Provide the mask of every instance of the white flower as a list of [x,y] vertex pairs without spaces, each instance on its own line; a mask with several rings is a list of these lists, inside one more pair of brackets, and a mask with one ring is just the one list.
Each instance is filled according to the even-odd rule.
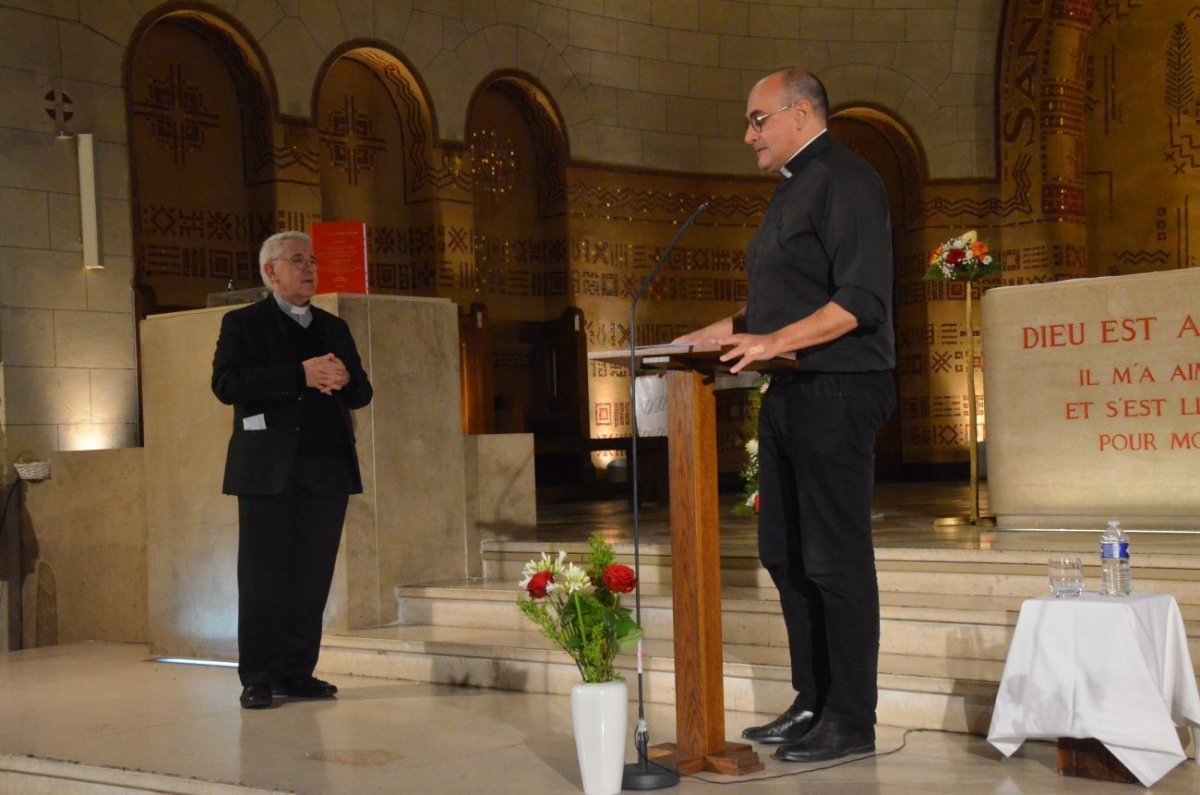
[[745,444],[745,451],[751,456],[758,456],[758,440],[755,438],[750,438]]
[[572,594],[578,591],[585,589],[591,585],[590,580],[585,570],[577,566],[573,563],[569,563],[566,567],[556,585],[567,590],[568,594]]
[[745,502],[745,506],[753,508],[755,501],[758,496],[758,491],[748,497]]
[[567,565],[565,552],[560,551],[556,559],[552,559],[547,553],[543,552],[540,560],[530,560],[524,566],[519,584],[521,588],[526,588],[534,575],[543,571],[549,571],[556,581]]

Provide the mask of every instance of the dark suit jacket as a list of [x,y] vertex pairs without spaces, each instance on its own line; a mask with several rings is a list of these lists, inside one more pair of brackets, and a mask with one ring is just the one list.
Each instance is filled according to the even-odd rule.
[[[213,363],[212,390],[221,402],[234,405],[233,431],[228,448],[223,487],[224,494],[269,495],[281,492],[297,458],[304,394],[309,393],[299,356],[284,324],[295,322],[283,314],[272,295],[258,303],[228,312],[223,318]],[[362,492],[361,477],[354,445],[354,431],[350,411],[367,405],[374,394],[347,324],[342,319],[313,306],[313,325],[330,352],[342,360],[350,375],[349,384],[333,393],[347,432],[348,446],[346,452],[351,482],[350,494]],[[245,430],[244,419],[262,414],[266,430]]]

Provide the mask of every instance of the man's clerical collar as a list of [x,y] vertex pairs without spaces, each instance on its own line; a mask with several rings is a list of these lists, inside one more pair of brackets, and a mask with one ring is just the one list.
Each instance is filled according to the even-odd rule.
[[[828,130],[823,129],[819,132],[803,146],[799,148],[787,162],[790,163],[811,144]],[[779,172],[785,179],[790,179],[792,175],[786,164],[780,167]]]
[[307,328],[312,320],[312,315],[310,305],[306,305],[302,307],[294,305],[282,297],[277,292],[272,294],[279,308],[303,327]]

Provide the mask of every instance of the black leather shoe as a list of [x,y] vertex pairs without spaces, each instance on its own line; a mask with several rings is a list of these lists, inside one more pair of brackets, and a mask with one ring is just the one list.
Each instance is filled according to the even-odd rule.
[[859,726],[821,718],[810,731],[797,741],[782,746],[772,755],[775,759],[788,762],[811,762],[826,761],[856,754],[875,752],[875,732],[873,726]]
[[314,699],[326,699],[335,697],[338,691],[336,686],[328,682],[310,676],[302,678],[288,679],[271,686],[271,691],[276,694],[293,698]]
[[793,705],[778,717],[765,725],[750,727],[744,729],[741,736],[745,739],[766,744],[777,744],[793,742],[798,740],[806,734],[814,723],[815,715],[813,711]]
[[249,685],[244,687],[240,697],[240,703],[243,709],[259,709],[270,708],[273,704],[273,696],[271,688],[267,683],[259,683]]

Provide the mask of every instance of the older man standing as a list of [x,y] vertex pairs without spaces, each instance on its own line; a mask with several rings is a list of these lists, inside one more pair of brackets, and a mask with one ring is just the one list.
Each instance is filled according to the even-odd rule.
[[752,147],[759,170],[778,173],[783,177],[747,250],[748,298],[744,309],[676,341],[733,346],[722,357],[736,373],[752,362],[795,352],[798,368],[774,372],[761,405],[759,425],[760,511],[758,526],[760,559],[778,589],[788,635],[795,701],[778,719],[742,732],[747,739],[780,745],[774,758],[809,763],[874,750],[879,636],[879,600],[870,521],[875,437],[894,407],[892,301],[893,269],[888,201],[880,178],[863,159],[831,138],[826,131],[828,100],[824,86],[813,74],[795,69],[776,72],[760,80],[748,95],[746,143]]
[[275,694],[296,698],[333,698],[338,688],[313,676],[319,652],[323,612],[328,596],[349,495],[363,491],[350,411],[367,405],[374,394],[346,322],[309,304],[319,282],[317,265],[308,235],[290,231],[270,236],[260,248],[260,274],[273,295],[255,304],[229,312],[223,318],[213,363],[212,390],[221,402],[234,405],[233,428],[226,461],[223,492],[239,496],[238,588],[239,592],[239,675],[242,685],[241,706],[250,709],[272,707]]

